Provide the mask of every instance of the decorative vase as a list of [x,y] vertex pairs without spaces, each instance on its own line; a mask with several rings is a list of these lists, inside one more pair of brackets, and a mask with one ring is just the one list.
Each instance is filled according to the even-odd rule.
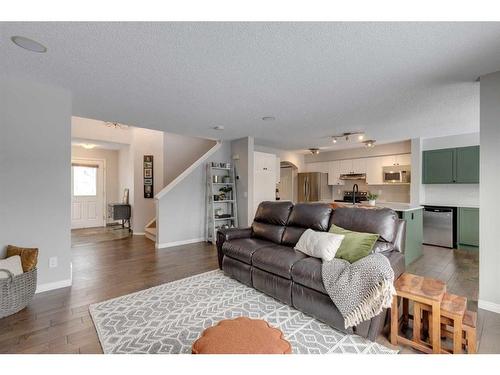
[[369,200],[368,203],[370,206],[375,206],[376,204],[376,200]]

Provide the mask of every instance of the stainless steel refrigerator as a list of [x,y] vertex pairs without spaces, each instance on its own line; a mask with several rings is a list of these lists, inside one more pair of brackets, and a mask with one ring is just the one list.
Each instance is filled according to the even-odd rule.
[[314,202],[330,200],[332,199],[331,190],[328,184],[328,174],[319,172],[310,172],[306,173],[298,173],[298,202]]

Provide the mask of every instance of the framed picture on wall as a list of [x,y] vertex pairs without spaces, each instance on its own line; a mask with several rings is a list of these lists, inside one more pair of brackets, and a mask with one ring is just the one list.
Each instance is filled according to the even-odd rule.
[[144,194],[144,198],[151,199],[154,197],[154,191],[153,184],[154,180],[153,171],[153,155],[144,155],[143,160],[143,174]]

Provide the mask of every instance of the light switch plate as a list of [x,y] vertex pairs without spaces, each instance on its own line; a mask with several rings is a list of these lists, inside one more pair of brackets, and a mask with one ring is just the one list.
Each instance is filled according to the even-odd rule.
[[58,258],[56,257],[50,257],[49,260],[49,268],[54,268],[58,266]]

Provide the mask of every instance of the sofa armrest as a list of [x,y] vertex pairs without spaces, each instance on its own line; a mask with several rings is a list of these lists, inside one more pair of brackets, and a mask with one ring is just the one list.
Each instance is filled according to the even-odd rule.
[[398,223],[396,231],[396,236],[394,242],[395,250],[400,251],[398,252],[404,253],[405,251],[406,239],[406,221],[401,219],[398,219]]
[[224,242],[236,239],[243,238],[247,238],[251,237],[252,232],[252,228],[228,228],[224,229],[219,229],[217,232],[217,237],[216,242],[218,257],[219,268],[222,269],[222,264],[223,256],[222,247]]

